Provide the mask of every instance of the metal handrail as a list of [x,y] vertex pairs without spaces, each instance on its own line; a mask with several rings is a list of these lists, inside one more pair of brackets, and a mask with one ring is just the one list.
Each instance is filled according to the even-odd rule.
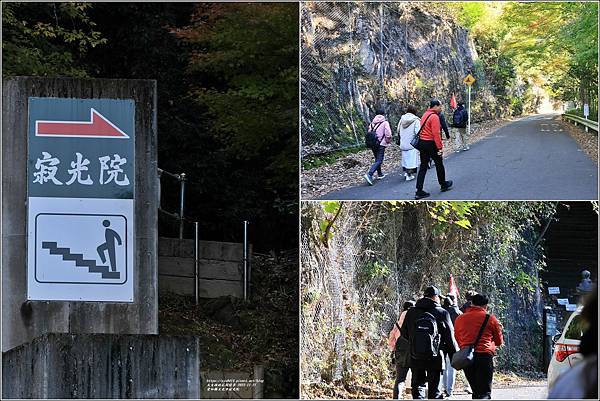
[[573,121],[576,126],[578,123],[585,126],[587,132],[587,128],[590,128],[598,132],[598,122],[591,120],[578,116],[564,113],[563,115],[562,113],[563,118]]
[[[185,173],[175,174],[159,168],[157,169],[159,180],[159,184],[161,176],[164,174],[179,181],[180,183],[180,211],[178,216],[180,221],[179,232],[179,238],[183,240],[184,219],[185,221],[184,212],[185,186],[187,178]],[[160,194],[160,188],[159,191]]]

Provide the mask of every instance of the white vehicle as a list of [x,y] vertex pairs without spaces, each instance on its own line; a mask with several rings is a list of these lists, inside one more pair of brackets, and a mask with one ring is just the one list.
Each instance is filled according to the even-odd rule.
[[576,311],[572,313],[567,322],[563,331],[555,344],[553,355],[548,368],[548,389],[552,387],[559,376],[584,358],[579,351],[580,340],[586,327],[583,319],[581,315],[582,306],[579,306]]

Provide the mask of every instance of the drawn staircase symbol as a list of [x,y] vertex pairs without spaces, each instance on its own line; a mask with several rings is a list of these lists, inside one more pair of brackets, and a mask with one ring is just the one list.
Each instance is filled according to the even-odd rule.
[[85,259],[83,258],[83,254],[71,253],[69,248],[58,247],[56,242],[48,242],[44,241],[42,244],[42,248],[47,249],[51,255],[61,255],[63,260],[75,262],[75,265],[79,267],[87,267],[90,273],[101,273],[103,279],[119,279],[121,273],[109,271],[109,266],[98,266],[95,260]]

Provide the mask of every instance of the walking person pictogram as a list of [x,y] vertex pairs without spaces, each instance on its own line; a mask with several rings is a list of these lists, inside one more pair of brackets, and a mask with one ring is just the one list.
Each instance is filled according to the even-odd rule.
[[111,271],[116,271],[115,248],[115,240],[117,241],[119,246],[123,244],[121,238],[117,232],[109,228],[110,224],[110,220],[104,220],[102,224],[105,227],[107,227],[105,231],[105,242],[97,247],[97,251],[102,261],[102,263],[106,263],[106,257],[105,252],[108,251],[108,255],[110,263]]

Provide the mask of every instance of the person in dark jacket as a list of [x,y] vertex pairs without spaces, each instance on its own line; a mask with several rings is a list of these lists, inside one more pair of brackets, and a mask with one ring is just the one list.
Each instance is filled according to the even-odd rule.
[[[452,127],[456,129],[455,136],[455,152],[460,152],[461,147],[464,152],[470,149],[470,148],[467,142],[466,131],[468,120],[468,112],[465,108],[465,103],[459,102],[457,107],[453,114],[453,120]],[[455,120],[459,119],[459,121]]]
[[[456,371],[451,365],[451,361],[448,355],[446,355],[446,368],[443,373],[442,382],[442,388],[445,392],[445,396],[449,397],[452,396],[456,375]],[[443,308],[450,314],[451,320],[454,326],[456,318],[462,314],[456,303],[454,294],[447,294],[445,298],[444,297]]]
[[450,135],[449,130],[444,113],[442,112],[439,113],[440,121],[441,128],[444,133],[446,137],[446,139],[450,139]]
[[[445,357],[447,353],[451,357],[459,349],[454,336],[454,330],[450,315],[447,311],[442,308],[439,302],[440,298],[440,290],[434,286],[430,286],[425,289],[422,298],[417,301],[414,308],[408,310],[401,328],[401,335],[408,340],[411,353],[410,366],[412,373],[411,387],[413,399],[426,399],[425,388],[427,384],[428,390],[427,398],[440,399],[442,396],[439,386],[441,375],[445,367]],[[414,352],[418,337],[417,324],[427,313],[431,314],[435,319],[439,336],[439,345],[437,355],[427,359],[421,359]]]
[[410,353],[408,341],[402,336],[400,330],[408,310],[416,305],[414,301],[410,300],[403,303],[402,311],[389,336],[388,341],[388,347],[394,354],[394,361],[396,368],[396,378],[393,391],[393,399],[402,399],[403,392],[407,375],[410,368]]

